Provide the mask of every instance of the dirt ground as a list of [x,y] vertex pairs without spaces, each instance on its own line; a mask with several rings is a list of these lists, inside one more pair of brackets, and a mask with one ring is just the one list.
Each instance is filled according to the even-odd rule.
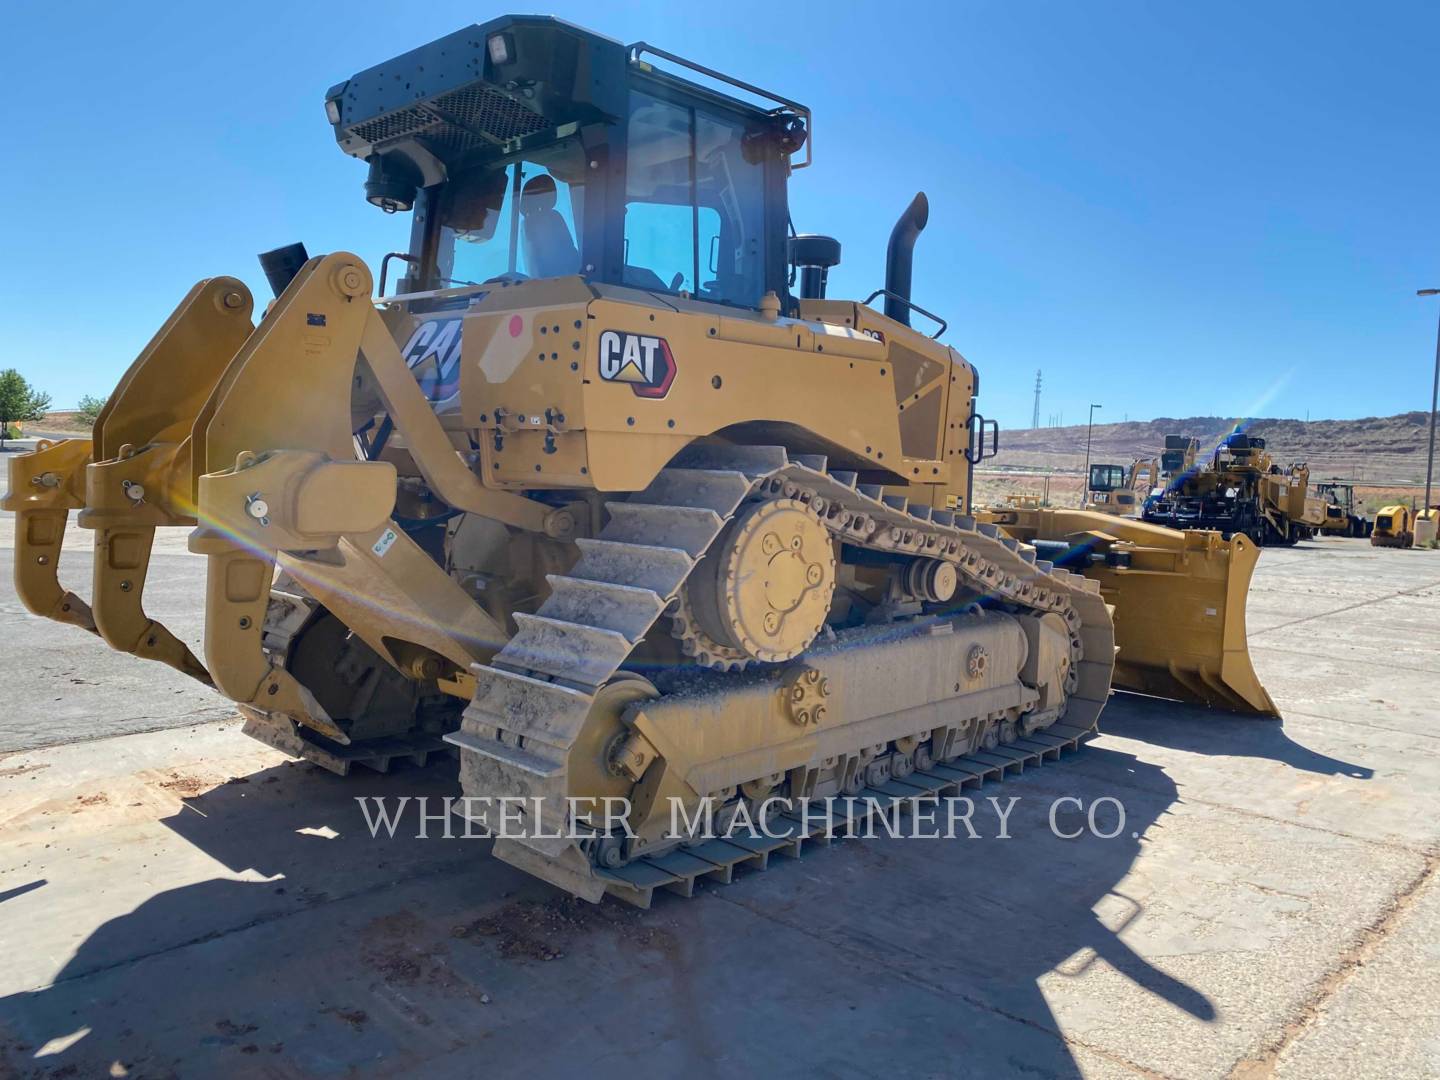
[[[1440,553],[1375,549],[1362,541],[1330,539],[1263,551],[1247,609],[1254,665],[1285,715],[1283,726],[1122,694],[1110,701],[1097,739],[1062,761],[973,793],[978,800],[1018,798],[1004,839],[990,821],[976,840],[852,839],[702,887],[691,901],[663,894],[651,911],[575,902],[488,856],[489,841],[408,830],[372,838],[355,799],[439,796],[455,791],[455,765],[333,777],[245,738],[228,716],[215,723],[177,706],[168,729],[112,736],[133,707],[111,682],[122,669],[93,674],[111,690],[80,698],[54,745],[0,755],[0,1077],[262,1077],[697,1076],[1210,1078],[1428,1077],[1440,1070],[1440,750],[1433,724],[1440,682]],[[9,656],[7,721],[45,734],[47,701],[72,694],[39,658],[89,657],[87,637],[45,638],[8,597],[0,606]],[[195,556],[152,565],[152,588],[180,588]],[[143,681],[157,667],[122,657]]]
[[76,411],[49,411],[42,420],[28,421],[18,424],[22,437],[48,437],[52,436],[75,437],[89,437],[91,430],[91,424],[83,419]]

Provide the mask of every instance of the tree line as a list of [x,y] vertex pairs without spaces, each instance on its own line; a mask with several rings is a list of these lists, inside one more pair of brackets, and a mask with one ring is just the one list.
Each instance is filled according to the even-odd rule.
[[[32,386],[14,367],[0,371],[0,448],[4,448],[5,440],[19,437],[20,431],[17,424],[43,420],[49,410],[52,396]],[[76,419],[85,424],[93,426],[107,399],[86,394],[79,400]]]

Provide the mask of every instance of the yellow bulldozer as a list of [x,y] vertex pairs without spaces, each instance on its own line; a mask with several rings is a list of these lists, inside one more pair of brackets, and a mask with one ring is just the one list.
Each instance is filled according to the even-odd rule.
[[[411,214],[411,244],[372,270],[347,251],[310,258],[295,244],[261,257],[276,297],[257,314],[250,290],[233,276],[198,281],[119,381],[88,439],[52,443],[12,460],[5,506],[17,515],[15,585],[27,608],[194,677],[238,703],[251,736],[337,771],[457,750],[465,816],[496,833],[495,855],[592,902],[612,893],[639,904],[783,850],[795,855],[821,825],[795,805],[821,799],[852,817],[1051,761],[1092,732],[1113,685],[1255,715],[1277,715],[1249,662],[1243,618],[1256,547],[1209,532],[1178,532],[1090,513],[1017,508],[983,514],[972,507],[972,467],[995,449],[998,426],[977,411],[977,368],[939,339],[946,325],[912,300],[912,251],[929,211],[918,195],[891,234],[883,286],[861,302],[826,296],[839,242],[790,230],[786,185],[812,158],[807,107],[641,42],[629,46],[546,17],[511,16],[467,28],[348,78],[323,104],[340,149],[368,166],[365,197],[384,212]],[[143,596],[155,528],[190,527],[190,548],[208,560],[202,657],[144,613]],[[88,604],[56,576],[69,511],[96,541]],[[728,839],[720,833],[742,816],[767,828]],[[387,296],[390,263],[404,268]]]

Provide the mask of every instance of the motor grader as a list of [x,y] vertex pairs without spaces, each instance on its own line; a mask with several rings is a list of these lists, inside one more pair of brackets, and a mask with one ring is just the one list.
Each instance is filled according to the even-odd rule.
[[[383,260],[378,281],[357,255],[281,248],[261,258],[277,297],[262,310],[233,276],[198,281],[119,381],[87,440],[59,441],[12,460],[6,506],[17,514],[15,585],[28,608],[203,681],[239,704],[249,735],[338,771],[458,750],[465,816],[497,833],[495,855],[592,902],[611,892],[637,903],[801,846],[818,826],[783,807],[843,795],[854,814],[983,781],[1059,755],[1092,731],[1113,685],[1259,715],[1276,715],[1246,653],[1243,607],[1257,551],[1246,539],[1168,530],[1088,513],[1019,508],[983,513],[971,505],[972,466],[994,450],[998,427],[977,411],[978,371],[953,348],[912,326],[912,252],[929,210],[919,195],[893,229],[883,285],[862,303],[826,296],[839,242],[791,232],[786,185],[811,159],[811,113],[805,106],[642,43],[628,46],[552,19],[515,15],[465,29],[351,77],[327,94],[324,109],[341,150],[367,164],[366,197],[382,211],[412,215],[410,247]],[[144,586],[155,528],[178,526],[207,560],[203,659],[144,612]],[[96,554],[88,603],[56,576],[69,510],[94,534]],[[705,802],[723,822],[744,813],[768,822],[764,833],[726,839],[671,829],[676,805],[689,814]],[[404,273],[386,293],[391,262]]]

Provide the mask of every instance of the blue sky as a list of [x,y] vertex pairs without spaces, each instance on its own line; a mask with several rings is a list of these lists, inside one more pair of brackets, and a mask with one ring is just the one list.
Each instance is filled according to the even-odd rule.
[[949,340],[982,370],[982,410],[1008,427],[1029,426],[1035,369],[1046,372],[1042,411],[1079,423],[1089,401],[1104,403],[1103,420],[1201,414],[1354,417],[1428,408],[1438,302],[1416,299],[1414,289],[1440,284],[1440,5],[1416,3],[748,3],[453,3],[64,4],[11,0],[0,56],[9,96],[5,128],[5,258],[0,263],[0,367],[15,366],[63,406],[108,389],[190,285],[200,277],[234,273],[267,297],[255,253],[299,238],[315,253],[347,248],[371,260],[406,241],[407,217],[387,217],[362,200],[363,166],[336,149],[322,111],[323,91],[352,73],[460,27],[506,10],[551,12],[626,41],[644,39],[812,105],[816,164],[792,180],[792,211],[799,230],[835,234],[845,247],[830,294],[863,297],[880,284],[888,229],[916,189],[929,193],[932,220],[917,249],[915,299],[950,319]]

